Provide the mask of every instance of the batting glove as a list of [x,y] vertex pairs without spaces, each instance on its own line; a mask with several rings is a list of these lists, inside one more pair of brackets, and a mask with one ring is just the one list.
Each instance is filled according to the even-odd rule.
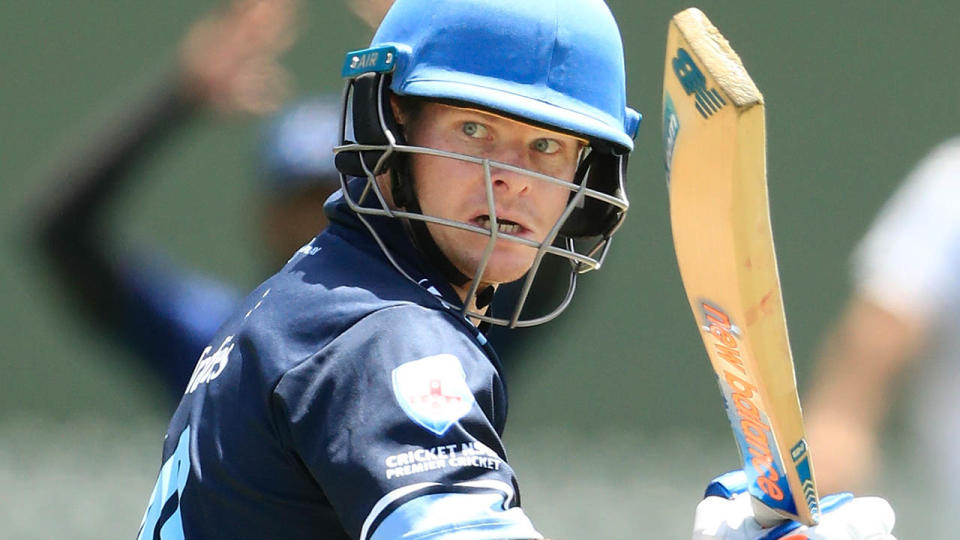
[[832,494],[820,500],[821,517],[818,525],[810,527],[788,520],[769,528],[763,528],[755,519],[750,495],[746,490],[746,476],[741,470],[720,477],[708,486],[705,497],[697,506],[692,540],[896,540],[892,533],[895,520],[894,511],[886,500],[876,497],[854,497],[849,493]]

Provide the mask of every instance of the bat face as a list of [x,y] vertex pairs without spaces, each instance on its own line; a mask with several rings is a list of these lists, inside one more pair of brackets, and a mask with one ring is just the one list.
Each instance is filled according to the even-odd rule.
[[675,15],[669,26],[664,76],[663,131],[672,228],[677,259],[684,286],[723,395],[725,406],[749,481],[749,491],[763,513],[814,524],[819,516],[818,499],[806,445],[781,295],[767,201],[763,97],[724,38],[699,10],[692,8]]

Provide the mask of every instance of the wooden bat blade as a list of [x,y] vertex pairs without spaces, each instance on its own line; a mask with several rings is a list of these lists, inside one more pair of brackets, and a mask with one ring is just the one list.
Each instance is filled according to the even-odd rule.
[[775,256],[767,198],[764,99],[734,51],[701,11],[693,7],[674,16],[669,25],[664,76],[663,110],[665,153],[672,231],[682,280],[712,366],[715,370],[754,500],[781,516],[813,525],[819,517],[819,504],[805,438]]

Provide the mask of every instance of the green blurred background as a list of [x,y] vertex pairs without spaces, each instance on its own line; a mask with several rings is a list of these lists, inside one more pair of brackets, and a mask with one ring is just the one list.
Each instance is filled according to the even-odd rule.
[[[59,286],[25,246],[28,216],[56,159],[172,68],[176,44],[191,22],[216,4],[211,1],[76,2],[10,0],[0,4],[0,165],[3,176],[0,218],[0,273],[4,302],[0,314],[0,342],[4,344],[0,389],[0,538],[133,537],[159,466],[160,446],[171,409],[151,375],[124,360],[124,351],[102,338],[65,306]],[[717,389],[683,293],[672,252],[661,153],[659,107],[667,20],[687,2],[618,0],[610,2],[625,36],[630,103],[645,114],[630,172],[631,212],[603,270],[584,279],[573,308],[556,322],[528,333],[511,386],[511,417],[506,437],[524,492],[525,506],[543,531],[556,538],[687,538],[701,488],[712,475],[736,467],[736,456]],[[786,306],[801,388],[805,387],[818,340],[836,316],[847,290],[848,252],[902,176],[930,147],[957,130],[960,72],[950,59],[959,46],[960,4],[887,0],[782,2],[726,0],[698,4],[733,43],[766,98],[771,206]],[[160,241],[173,256],[250,289],[266,274],[254,221],[254,156],[259,122],[249,118],[225,119],[209,114],[155,156],[113,220],[125,239]],[[303,35],[284,59],[297,78],[298,93],[339,90],[342,52],[366,45],[371,32],[339,2],[305,1]],[[924,465],[910,458],[910,422],[901,401],[886,436],[887,460],[875,487],[899,510],[899,538],[929,538],[928,523],[940,506],[923,493]]]

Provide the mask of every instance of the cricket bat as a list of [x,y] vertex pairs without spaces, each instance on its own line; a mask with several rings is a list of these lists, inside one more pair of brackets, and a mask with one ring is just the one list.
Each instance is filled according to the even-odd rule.
[[675,15],[669,24],[664,76],[663,124],[671,222],[677,260],[686,293],[723,395],[757,517],[765,526],[787,517],[812,526],[819,518],[819,502],[805,437],[772,237],[766,180],[764,99],[735,52],[702,12],[693,7]]

